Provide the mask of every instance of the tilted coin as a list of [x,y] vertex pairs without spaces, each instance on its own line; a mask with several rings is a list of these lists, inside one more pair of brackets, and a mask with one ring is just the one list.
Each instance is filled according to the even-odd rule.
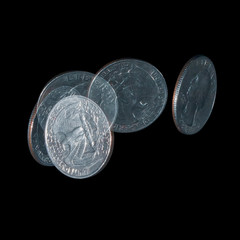
[[105,114],[109,122],[111,128],[115,121],[117,116],[118,110],[118,103],[117,96],[114,90],[108,82],[102,78],[98,76],[99,77],[95,77],[91,84],[89,88],[88,95],[88,97],[99,105]]
[[113,126],[113,131],[118,132],[134,132],[145,128],[155,121],[161,114],[166,104],[167,98],[167,88],[165,80],[163,76],[159,71],[159,70],[149,63],[140,60],[132,59],[121,59],[113,62],[102,68],[96,75],[97,78],[99,76],[108,81],[115,91],[117,95],[119,108],[118,109],[118,114],[115,122]]
[[217,80],[215,68],[213,63],[210,59],[205,56],[195,56],[186,63],[181,72],[177,80],[173,96],[172,108],[173,116],[174,121],[177,128],[180,132],[189,135],[194,134],[201,130],[209,118],[213,108],[215,100],[217,88]]
[[[99,77],[93,82],[93,78],[95,75],[91,73],[82,71],[74,71],[72,72],[67,72],[59,75],[53,78],[45,87],[41,93],[38,102],[38,110],[37,112],[38,120],[43,129],[45,128],[46,120],[48,115],[52,108],[57,102],[63,98],[68,96],[75,95],[87,96],[96,102],[102,108],[108,119],[110,123],[110,128],[114,121],[115,121],[118,109],[116,94],[110,85],[105,81]],[[91,90],[89,90],[91,84]]]
[[45,130],[45,140],[47,151],[53,163],[59,171],[70,177],[80,179],[92,176],[99,172],[106,164],[112,151],[113,143],[113,137],[109,127],[109,123],[102,109],[94,102],[88,98],[81,96],[69,96],[59,101],[52,109],[48,117]]
[[31,153],[31,154],[36,161],[40,164],[46,166],[53,166],[52,162],[48,155],[45,145],[44,132],[38,121],[37,114],[37,106],[36,104],[29,119],[28,132],[27,136],[29,149]]

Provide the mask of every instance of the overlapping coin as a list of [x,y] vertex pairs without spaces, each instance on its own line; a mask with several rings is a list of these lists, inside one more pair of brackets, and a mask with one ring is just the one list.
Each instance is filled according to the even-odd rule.
[[[80,179],[91,177],[100,172],[107,164],[113,149],[113,132],[126,133],[134,132],[144,129],[150,125],[160,116],[164,109],[167,101],[168,95],[167,85],[163,76],[159,70],[151,64],[141,60],[133,59],[121,59],[108,64],[98,71],[96,75],[92,73],[81,71],[65,72],[53,78],[46,84],[30,117],[28,129],[28,145],[33,158],[39,163],[45,166],[54,166],[62,173],[71,178]],[[211,60],[204,56],[196,56],[186,63],[178,78],[173,95],[172,106],[173,119],[178,130],[186,135],[194,134],[201,130],[207,121],[212,111],[216,95],[217,85],[216,71]]]
[[[115,92],[107,82],[99,77],[95,82],[94,86],[89,90],[94,74],[88,72],[78,71],[73,72],[66,72],[55,77],[47,83],[40,95],[37,103],[30,117],[28,131],[28,143],[31,154],[36,161],[42,165],[47,166],[52,166],[54,165],[60,170],[55,163],[54,158],[49,149],[45,137],[49,135],[46,124],[47,120],[51,118],[51,111],[58,105],[61,100],[66,100],[67,97],[76,96],[75,100],[79,102],[83,101],[83,109],[87,111],[85,113],[81,111],[79,120],[76,120],[76,123],[83,132],[73,131],[73,135],[78,133],[86,135],[82,139],[77,137],[76,141],[81,141],[79,144],[79,149],[74,149],[65,160],[64,163],[66,164],[65,169],[68,167],[75,167],[71,174],[63,170],[61,171],[70,177],[77,178],[84,178],[89,177],[100,171],[105,166],[109,159],[113,148],[113,134],[110,129],[116,117],[118,105]],[[66,132],[74,121],[70,121],[70,125],[64,130],[64,122],[59,126],[63,132],[57,134],[65,133],[68,137],[68,143],[74,144],[76,143],[69,140],[70,133]],[[103,160],[104,154],[104,144],[109,144],[106,157]],[[101,135],[107,136],[108,141],[104,141],[101,146]],[[77,154],[71,162],[69,160],[76,150]],[[74,165],[78,155],[80,164],[81,161],[81,164]],[[104,117],[104,126],[98,126]],[[69,144],[65,144],[62,146],[66,149]],[[94,155],[90,153],[91,149],[95,151]],[[92,140],[97,137],[97,144]],[[95,143],[99,148],[94,149],[94,145]],[[85,139],[85,145],[81,140]],[[83,97],[88,95],[88,99]],[[86,109],[86,107],[91,107],[91,109]],[[66,106],[71,109],[72,106]],[[82,157],[80,157],[82,149]],[[103,165],[99,166],[100,162]],[[90,100],[91,97],[94,101]],[[101,117],[99,121],[99,116]]]
[[108,81],[115,91],[117,95],[119,105],[117,118],[113,126],[113,131],[122,133],[135,132],[144,129],[154,122],[161,114],[166,104],[168,94],[167,87],[164,77],[156,67],[144,61],[135,59],[123,59],[112,62],[104,67],[96,74],[95,79],[99,76]]
[[94,74],[89,72],[81,71],[74,71],[70,72],[67,72],[60,74],[52,79],[47,84],[44,88],[39,97],[37,104],[37,112],[38,120],[42,128],[45,129],[46,120],[51,110],[55,104],[63,98],[68,96],[75,95],[79,95],[87,97],[91,99],[97,103],[102,109],[106,115],[111,127],[115,120],[117,115],[118,109],[118,103],[116,94],[110,84],[100,77],[95,78],[94,85],[93,82]]

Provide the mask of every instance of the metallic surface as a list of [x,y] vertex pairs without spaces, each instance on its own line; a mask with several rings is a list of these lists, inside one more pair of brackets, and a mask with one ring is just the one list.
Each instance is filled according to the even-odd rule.
[[60,171],[64,174],[70,177],[80,179],[92,176],[99,172],[106,164],[112,151],[113,143],[113,138],[109,127],[109,123],[101,108],[94,101],[82,96],[69,96],[59,101],[52,109],[48,117],[45,130],[45,142],[48,153],[53,163],[57,168]]
[[211,60],[204,56],[195,56],[186,63],[181,72],[177,80],[173,96],[172,109],[173,117],[175,124],[177,128],[181,133],[189,135],[194,134],[201,130],[209,118],[213,108],[215,100],[217,88],[217,80],[215,68]]
[[154,122],[161,114],[166,104],[168,93],[166,83],[164,78],[157,68],[146,62],[134,59],[122,59],[111,63],[102,68],[97,74],[96,77],[100,76],[110,83],[117,95],[119,105],[117,118],[113,126],[113,131],[125,133],[138,131],[145,128]]

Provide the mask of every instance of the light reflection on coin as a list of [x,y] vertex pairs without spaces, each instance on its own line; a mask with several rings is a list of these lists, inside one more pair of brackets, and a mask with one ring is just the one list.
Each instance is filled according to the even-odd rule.
[[118,103],[117,96],[114,90],[111,86],[107,81],[100,77],[95,77],[91,84],[89,88],[88,95],[88,97],[99,105],[105,114],[109,122],[111,128],[115,121],[117,116],[118,110]]
[[28,134],[27,136],[29,149],[34,159],[40,164],[46,166],[53,166],[52,162],[48,155],[45,145],[44,132],[42,128],[38,122],[37,113],[37,105],[35,105],[29,120],[28,130]]
[[154,122],[160,115],[165,107],[167,99],[167,86],[164,78],[157,68],[146,62],[134,59],[123,59],[112,62],[104,67],[97,73],[95,77],[101,77],[107,81],[108,81],[115,91],[117,95],[119,108],[118,109],[118,114],[115,122],[113,126],[113,131],[125,133],[138,131],[145,128]]
[[174,122],[178,130],[182,133],[189,135],[194,134],[200,131],[206,123],[209,118],[213,108],[215,100],[217,88],[217,80],[216,73],[214,65],[210,59],[204,56],[195,56],[186,63],[181,72],[177,80],[174,92],[172,105],[172,109]]
[[92,176],[99,172],[106,164],[112,151],[113,143],[113,138],[109,127],[109,123],[102,109],[94,102],[88,98],[81,96],[69,96],[59,101],[52,109],[48,117],[45,130],[45,142],[48,153],[53,163],[59,171],[70,177],[80,179]]

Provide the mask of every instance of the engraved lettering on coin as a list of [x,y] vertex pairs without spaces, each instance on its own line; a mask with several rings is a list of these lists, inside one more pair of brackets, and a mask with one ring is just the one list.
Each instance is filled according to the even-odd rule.
[[117,95],[119,105],[117,117],[112,129],[117,132],[134,132],[145,128],[155,121],[161,114],[165,106],[167,99],[167,88],[165,80],[161,73],[155,67],[148,63],[143,61],[132,59],[125,59],[112,62],[99,71],[96,77],[100,76],[110,83]]
[[53,108],[48,117],[45,132],[46,148],[53,163],[61,172],[70,177],[75,178],[85,178],[94,175],[102,169],[106,164],[109,158],[113,144],[112,139],[112,135],[110,131],[108,121],[105,115],[99,106],[91,100],[82,96],[70,96],[59,101]]
[[173,99],[173,116],[175,124],[180,132],[187,134],[192,134],[196,133],[201,130],[207,121],[210,116],[214,103],[216,94],[217,86],[217,81],[215,69],[213,64],[210,59],[204,56],[196,56],[186,63],[178,78],[175,88]]

